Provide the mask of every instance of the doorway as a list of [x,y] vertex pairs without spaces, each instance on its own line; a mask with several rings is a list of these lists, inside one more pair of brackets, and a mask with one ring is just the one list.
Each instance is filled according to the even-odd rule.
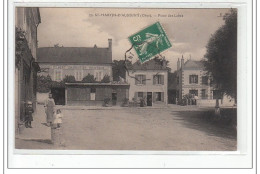
[[116,105],[117,101],[117,93],[112,93],[112,105]]
[[147,106],[152,106],[152,92],[147,92]]
[[55,105],[65,105],[65,88],[52,88],[51,91],[53,99],[54,99]]

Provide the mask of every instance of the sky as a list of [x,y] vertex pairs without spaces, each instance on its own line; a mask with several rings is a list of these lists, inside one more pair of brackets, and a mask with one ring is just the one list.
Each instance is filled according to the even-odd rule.
[[[204,56],[206,52],[206,45],[212,34],[214,34],[216,30],[224,24],[222,16],[230,10],[228,9],[136,9],[96,8],[40,8],[41,22],[38,28],[38,47],[52,47],[57,44],[67,47],[92,47],[96,44],[99,47],[108,47],[108,39],[112,38],[112,48],[113,60],[123,60],[125,52],[131,47],[128,37],[154,23],[159,21],[163,27],[172,45],[172,47],[165,51],[160,55],[164,56],[169,61],[169,65],[173,73],[177,68],[177,60],[183,56],[185,60],[189,59],[196,60],[201,60]],[[111,16],[114,14],[119,14],[122,16]],[[131,53],[135,54],[134,49]]]

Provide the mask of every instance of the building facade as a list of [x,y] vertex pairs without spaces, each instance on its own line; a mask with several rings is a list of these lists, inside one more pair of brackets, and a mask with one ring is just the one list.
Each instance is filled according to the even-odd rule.
[[15,10],[15,26],[16,30],[15,37],[15,108],[15,128],[17,134],[23,128],[25,119],[25,105],[27,101],[32,101],[34,110],[36,109],[36,87],[37,73],[40,69],[37,63],[37,46],[38,48],[37,41],[37,28],[41,21],[39,8],[17,7]]
[[213,86],[211,82],[211,78],[204,69],[203,63],[200,61],[196,61],[189,59],[185,62],[183,57],[182,57],[180,62],[179,58],[177,62],[176,83],[176,86],[175,84],[176,90],[176,103],[182,104],[184,98],[190,97],[194,99],[196,99],[196,104],[199,105],[215,105],[217,99],[221,100],[219,101],[220,105],[230,105],[230,106],[234,105],[234,100],[231,98],[225,95],[221,95],[219,91]]
[[[67,105],[102,105],[105,98],[109,98],[112,104],[117,105],[121,104],[124,98],[128,97],[128,91],[129,85],[125,83],[118,84],[113,82],[112,75],[112,40],[108,39],[108,48],[100,48],[95,45],[94,47],[48,47],[38,49],[39,64],[42,70],[43,71],[39,74],[45,76],[49,75],[53,81],[61,82],[67,76],[75,76],[75,82],[65,83],[65,86],[57,87],[52,87],[51,91],[53,95],[56,104]],[[94,82],[82,81],[88,75],[93,76]],[[107,81],[103,81],[105,77],[107,77]]]
[[144,100],[147,106],[167,105],[168,99],[168,94],[167,90],[168,86],[168,71],[166,67],[165,62],[161,64],[152,59],[152,60],[142,64],[139,62],[134,63],[133,65],[126,75],[126,81],[130,84],[129,93],[129,100],[131,101],[135,101],[139,102],[142,100]]
[[177,67],[177,83],[176,87],[177,87],[176,91],[178,99],[179,100],[183,99],[184,95],[190,94],[197,97],[199,99],[213,99],[217,96],[214,96],[213,89],[210,84],[210,79],[206,72],[204,71],[203,70],[203,66],[202,62],[198,61],[195,61],[190,59],[185,62],[184,63],[184,59],[182,56],[181,63],[179,59],[178,58]]

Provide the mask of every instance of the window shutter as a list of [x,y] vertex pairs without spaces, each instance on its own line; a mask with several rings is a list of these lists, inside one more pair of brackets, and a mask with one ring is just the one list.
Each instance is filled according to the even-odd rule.
[[146,98],[147,97],[147,93],[145,92],[143,92],[143,98]]
[[189,83],[191,83],[191,74],[189,77]]
[[161,101],[164,102],[164,92],[161,92]]
[[156,100],[156,94],[157,93],[153,92],[153,102],[157,101]]
[[134,98],[136,101],[137,99],[138,93],[136,92],[135,91]]
[[137,77],[139,76],[135,75],[135,85],[139,83],[138,82],[137,80],[138,78]]
[[144,82],[141,84],[146,84],[146,75],[143,75],[142,81]]
[[161,77],[161,84],[164,85],[164,75],[159,76]]
[[157,84],[156,83],[156,76],[154,74],[153,79],[153,85]]

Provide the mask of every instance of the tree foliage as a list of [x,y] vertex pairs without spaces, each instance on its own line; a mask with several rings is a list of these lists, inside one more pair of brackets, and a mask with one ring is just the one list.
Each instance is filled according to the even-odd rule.
[[66,75],[64,79],[63,80],[64,83],[71,83],[76,82],[76,80],[74,76],[72,75]]
[[218,88],[222,92],[235,98],[236,100],[237,92],[237,10],[231,8],[230,12],[224,15],[223,19],[226,23],[218,29],[211,37],[208,42],[207,47],[207,52],[205,56],[205,60],[204,64],[206,69],[213,78],[213,82]]
[[110,81],[110,76],[106,75],[105,75],[101,81],[103,83],[109,83]]
[[82,82],[87,83],[95,83],[96,81],[95,77],[93,76],[95,75],[89,74],[83,78],[82,81]]
[[45,93],[49,92],[52,84],[52,80],[50,76],[48,75],[49,76],[38,75],[37,78],[37,92],[44,93]]
[[131,65],[131,62],[127,60],[125,63],[125,60],[114,60],[112,66],[113,80],[115,81],[119,81],[121,76],[123,78],[125,79],[126,77],[126,64],[128,68],[129,65]]

